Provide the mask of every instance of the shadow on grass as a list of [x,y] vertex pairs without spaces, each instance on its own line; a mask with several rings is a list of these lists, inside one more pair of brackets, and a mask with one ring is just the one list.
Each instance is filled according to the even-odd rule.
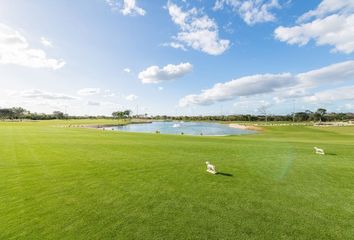
[[217,172],[216,175],[220,175],[225,176],[232,177],[233,175],[229,173]]
[[334,153],[325,153],[325,155],[336,156],[338,154]]

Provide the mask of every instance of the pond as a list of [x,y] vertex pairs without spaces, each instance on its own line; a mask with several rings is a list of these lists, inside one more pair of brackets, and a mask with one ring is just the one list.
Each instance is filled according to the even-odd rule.
[[130,124],[122,126],[105,127],[104,129],[107,130],[123,131],[132,132],[157,133],[155,132],[158,131],[162,134],[175,134],[182,135],[180,134],[191,135],[196,135],[217,136],[234,135],[251,134],[255,133],[255,131],[243,129],[232,128],[225,124],[214,123],[202,122],[179,122],[175,121],[167,122],[157,121],[152,123]]

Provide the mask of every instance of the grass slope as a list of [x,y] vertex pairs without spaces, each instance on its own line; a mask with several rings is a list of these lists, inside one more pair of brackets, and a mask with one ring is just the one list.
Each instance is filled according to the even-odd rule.
[[[354,127],[328,128],[318,128],[298,126],[269,127],[261,134],[245,136],[215,137],[202,137],[142,134],[57,127],[64,122],[48,121],[29,123],[0,123],[0,239],[352,239],[354,220]],[[212,175],[205,173],[205,160],[211,160],[224,175]],[[313,146],[322,147],[330,154],[323,156],[313,154]]]

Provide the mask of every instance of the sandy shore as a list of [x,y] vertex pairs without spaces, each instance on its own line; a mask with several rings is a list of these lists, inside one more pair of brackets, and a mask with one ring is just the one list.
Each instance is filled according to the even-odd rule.
[[233,124],[229,124],[229,127],[234,128],[248,130],[252,130],[259,131],[264,130],[260,127],[259,127],[251,125],[244,125],[232,123]]

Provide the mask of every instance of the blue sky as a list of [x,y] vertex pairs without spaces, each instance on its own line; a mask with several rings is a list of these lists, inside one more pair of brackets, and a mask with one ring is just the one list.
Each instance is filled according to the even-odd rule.
[[196,0],[75,0],[52,1],[42,0],[1,0],[0,8],[0,107],[21,106],[36,112],[51,112],[57,110],[80,115],[110,115],[114,110],[131,109],[135,112],[153,114],[184,114],[191,115],[260,113],[256,110],[263,105],[272,114],[285,114],[293,111],[314,110],[319,107],[324,107],[331,111],[354,111],[354,2],[350,0],[292,0],[212,0],[208,1]]

